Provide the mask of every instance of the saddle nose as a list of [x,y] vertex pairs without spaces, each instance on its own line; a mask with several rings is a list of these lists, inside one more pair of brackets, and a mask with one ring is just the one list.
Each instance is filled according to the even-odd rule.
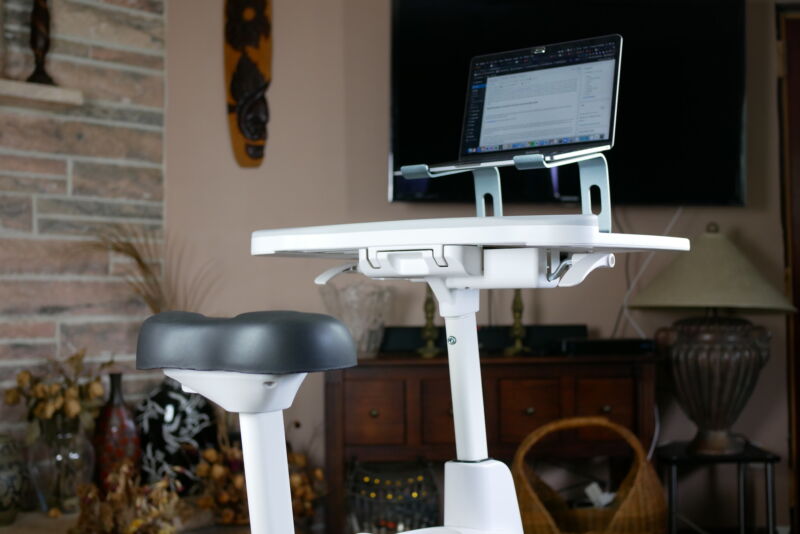
[[183,369],[203,371],[229,371],[242,373],[271,374],[302,373],[338,369],[356,366],[356,348],[349,331],[341,322],[327,315],[288,311],[266,311],[246,313],[232,318],[215,318],[196,313],[175,311],[156,314],[145,321],[140,329],[137,346],[137,369]]

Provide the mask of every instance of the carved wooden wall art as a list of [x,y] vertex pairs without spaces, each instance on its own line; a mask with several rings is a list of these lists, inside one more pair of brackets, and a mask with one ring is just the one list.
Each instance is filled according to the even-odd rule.
[[267,136],[267,126],[269,112],[265,94],[271,80],[272,39],[271,34],[271,4],[269,0],[225,0],[225,41],[224,50],[228,121],[234,156],[241,167],[258,167],[263,159]]

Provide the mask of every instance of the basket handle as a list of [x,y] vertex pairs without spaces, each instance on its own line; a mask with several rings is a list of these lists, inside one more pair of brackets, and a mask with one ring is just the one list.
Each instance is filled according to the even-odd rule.
[[618,434],[633,450],[639,462],[647,462],[646,453],[637,437],[625,427],[611,421],[604,417],[574,417],[557,420],[543,425],[532,432],[525,438],[517,449],[513,462],[513,469],[518,471],[522,469],[525,457],[533,446],[549,434],[556,432],[590,426],[595,427],[604,427]]

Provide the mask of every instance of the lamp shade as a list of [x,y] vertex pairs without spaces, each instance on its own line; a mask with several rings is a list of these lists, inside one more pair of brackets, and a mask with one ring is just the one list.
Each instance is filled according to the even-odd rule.
[[716,225],[711,223],[705,233],[693,239],[691,252],[682,254],[631,300],[629,306],[637,308],[731,308],[786,312],[795,311],[794,307],[787,297],[772,286],[742,252],[723,234],[718,232]]

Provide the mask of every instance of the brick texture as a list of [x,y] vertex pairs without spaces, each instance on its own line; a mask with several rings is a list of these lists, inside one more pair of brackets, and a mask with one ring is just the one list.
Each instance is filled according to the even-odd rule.
[[131,166],[101,164],[85,162],[79,162],[74,165],[72,179],[74,193],[78,195],[97,197],[157,201],[161,201],[163,197],[163,177],[161,169]]
[[[124,389],[130,401],[140,398],[162,379],[161,372],[137,372],[133,356],[139,327],[149,311],[127,284],[127,263],[121,258],[89,246],[105,228],[119,223],[163,233],[164,0],[51,0],[52,38],[47,70],[60,86],[82,90],[85,102],[84,106],[35,106],[17,101],[0,105],[0,382],[6,388],[23,368],[38,374],[46,370],[48,358],[65,356],[86,347],[92,369],[108,358],[117,358],[116,368],[125,374]],[[28,33],[29,0],[6,0],[4,9],[5,77],[23,80],[33,68]],[[24,409],[0,405],[0,431],[25,431]]]
[[25,239],[0,239],[0,275],[109,275],[109,257],[107,253],[89,248],[91,241],[71,241],[40,239],[35,240]]
[[0,323],[0,339],[5,340],[43,338],[54,339],[56,334],[56,322],[44,322],[40,321],[32,322],[23,322],[4,323]]
[[92,356],[107,354],[136,354],[136,341],[141,321],[133,322],[97,322],[82,324],[75,324],[69,323],[60,325],[61,333],[60,339],[62,344],[75,347],[87,347],[87,355]]
[[0,131],[0,148],[57,154],[66,156],[70,155],[134,160],[155,163],[160,163],[162,159],[162,132],[136,129],[127,127],[88,123],[77,120],[61,120],[35,114],[1,112],[0,121],[3,127]]
[[21,196],[4,195],[0,193],[0,230],[4,229],[28,232],[32,230],[33,221],[32,208],[32,201],[31,197]]

